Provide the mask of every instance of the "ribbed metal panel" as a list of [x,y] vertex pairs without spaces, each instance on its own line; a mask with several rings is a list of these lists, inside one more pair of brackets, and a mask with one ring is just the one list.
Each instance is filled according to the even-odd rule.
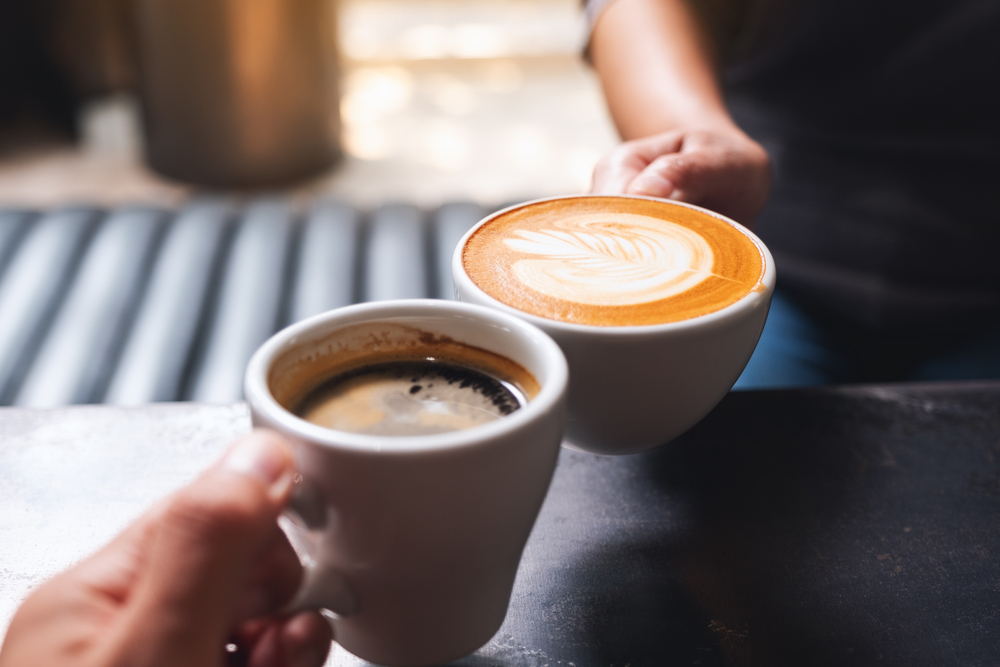
[[412,298],[426,298],[430,296],[428,267],[423,213],[413,205],[386,205],[375,212],[371,221],[363,254],[364,271],[363,300],[372,301]]
[[259,199],[244,204],[206,197],[173,212],[132,206],[110,211],[76,207],[47,212],[0,210],[0,405],[50,406],[94,402],[129,404],[182,400],[224,403],[242,399],[242,374],[250,355],[268,336],[287,324],[333,308],[360,301],[423,297],[454,298],[449,268],[453,249],[463,234],[489,211],[471,203],[454,203],[426,212],[407,204],[386,205],[367,215],[342,202],[322,200],[299,212],[281,198]]
[[236,233],[226,264],[216,306],[210,315],[206,332],[206,345],[193,371],[193,383],[188,397],[195,401],[209,403],[228,403],[241,395],[242,375],[252,353],[280,326],[279,314],[284,290],[285,266],[292,229],[292,211],[281,202],[260,202],[250,206]]
[[290,321],[298,321],[322,312],[353,303],[357,299],[356,286],[359,264],[361,217],[352,207],[334,202],[324,202],[314,207],[305,220],[302,228],[297,255],[298,264],[291,298]]
[[470,203],[453,203],[442,206],[433,217],[434,268],[436,277],[436,298],[455,299],[455,294],[451,264],[454,251],[459,241],[473,225],[484,217],[486,212],[478,205]]
[[200,201],[186,208],[172,221],[153,265],[153,272],[121,357],[112,372],[110,387],[104,399],[108,403],[134,405],[179,399],[185,371],[194,352],[196,337],[213,289],[217,264],[224,259],[224,244],[233,212],[224,201]]
[[10,404],[30,367],[53,318],[57,313],[93,229],[94,212],[84,209],[69,209],[51,213],[34,222],[12,257],[0,281],[0,404]]
[[134,306],[148,274],[148,259],[159,236],[161,217],[155,210],[124,210],[114,213],[102,222],[88,248],[66,298],[43,341],[37,356],[15,398],[15,405],[45,407],[94,401],[103,393],[109,370],[113,366],[122,341],[127,334]]

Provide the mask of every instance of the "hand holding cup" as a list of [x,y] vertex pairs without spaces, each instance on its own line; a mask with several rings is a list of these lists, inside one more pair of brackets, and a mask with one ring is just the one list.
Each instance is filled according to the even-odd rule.
[[571,377],[567,429],[568,445],[592,452],[614,454],[637,452],[666,442],[684,432],[710,411],[732,387],[752,354],[764,324],[775,282],[774,263],[765,245],[746,228],[715,213],[686,204],[642,197],[577,196],[542,200],[514,206],[486,218],[462,239],[453,258],[453,275],[459,299],[514,315],[542,329],[560,345],[569,363]]

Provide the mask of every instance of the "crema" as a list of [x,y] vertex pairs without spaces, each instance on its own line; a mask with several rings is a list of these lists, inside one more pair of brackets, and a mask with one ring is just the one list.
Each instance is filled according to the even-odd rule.
[[370,364],[335,376],[325,381],[305,397],[294,411],[298,416],[317,425],[340,431],[388,436],[427,435],[465,429],[488,423],[518,410],[526,401],[512,384],[503,382],[476,369],[425,359]]

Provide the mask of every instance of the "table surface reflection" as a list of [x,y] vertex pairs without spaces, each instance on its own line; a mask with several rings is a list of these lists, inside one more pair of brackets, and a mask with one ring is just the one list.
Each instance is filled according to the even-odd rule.
[[[455,664],[467,667],[631,667],[671,665],[1000,665],[1000,382],[938,384],[867,386],[732,393],[697,427],[673,443],[639,456],[603,457],[563,450],[550,492],[525,551],[505,625],[486,647]],[[160,404],[137,408],[94,406],[42,410],[0,409],[0,628],[5,628],[20,601],[34,586],[93,551],[156,499],[184,483],[211,462],[232,438],[250,427],[244,405]],[[367,664],[336,648],[328,664],[342,666]]]

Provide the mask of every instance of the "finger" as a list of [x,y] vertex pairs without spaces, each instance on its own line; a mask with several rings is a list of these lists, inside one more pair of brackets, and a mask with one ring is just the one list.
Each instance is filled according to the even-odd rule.
[[271,432],[257,431],[239,440],[216,465],[171,498],[154,529],[154,534],[147,547],[147,564],[141,572],[121,629],[121,648],[133,664],[142,664],[144,655],[164,664],[195,664],[219,653],[230,628],[238,605],[258,563],[275,544],[276,520],[290,493],[293,473],[290,449],[283,439]]
[[601,158],[595,167],[592,178],[591,193],[601,195],[617,195],[625,193],[629,183],[641,172],[645,165],[635,154],[618,154],[614,152]]
[[671,198],[676,188],[674,180],[670,175],[674,163],[672,159],[677,156],[661,156],[654,160],[641,171],[625,188],[624,193],[663,198]]
[[675,189],[671,197],[700,205],[728,216],[745,224],[751,224],[764,205],[770,190],[771,174],[769,156],[761,146],[742,134],[729,136],[695,132],[685,137],[682,149],[665,168],[666,176],[674,181]]
[[281,641],[283,653],[288,667],[320,667],[325,663],[331,648],[333,633],[330,623],[317,612],[305,612],[296,615],[286,621],[281,628]]
[[262,631],[258,631],[255,642],[249,650],[248,667],[321,667],[325,662],[329,653],[333,636],[331,626],[318,612],[303,612],[294,616],[271,623]]
[[302,578],[302,567],[299,559],[285,535],[280,529],[276,529],[257,564],[249,574],[246,586],[235,604],[232,624],[236,625],[246,620],[274,613],[283,607],[297,591]]
[[635,178],[655,160],[661,156],[672,154],[681,149],[682,142],[682,133],[672,131],[643,139],[625,142],[602,158],[595,167],[591,191],[592,193],[613,195],[627,193],[629,186]]
[[628,142],[624,145],[630,146],[630,151],[640,158],[647,164],[659,157],[676,153],[682,150],[684,142],[685,131],[670,131],[641,139]]
[[56,576],[35,590],[19,609],[10,624],[3,647],[4,657],[10,659],[10,664],[29,664],[29,660],[16,657],[22,652],[38,663],[40,647],[44,646],[54,664],[70,653],[77,653],[80,646],[90,643],[94,636],[105,633],[115,618],[122,602],[126,598],[143,560],[142,544],[148,534],[151,513],[146,514],[127,528],[99,551],[76,566]]
[[741,207],[742,192],[745,188],[747,167],[742,164],[740,154],[691,141],[686,143],[681,152],[661,156],[652,161],[630,186],[629,193],[672,198],[684,202],[705,206],[726,214]]
[[73,581],[75,585],[82,585],[93,595],[104,598],[114,603],[122,603],[132,589],[138,576],[146,562],[146,546],[154,535],[156,526],[169,502],[165,499],[158,502],[97,552],[66,572],[64,576]]
[[[61,586],[80,585],[97,600],[103,599],[118,604],[124,602],[146,562],[147,547],[171,500],[163,499],[92,556],[61,575]],[[298,587],[302,574],[300,562],[284,533],[276,528],[259,561],[249,575],[247,585],[235,607],[234,625],[245,620],[275,612],[291,599]]]

